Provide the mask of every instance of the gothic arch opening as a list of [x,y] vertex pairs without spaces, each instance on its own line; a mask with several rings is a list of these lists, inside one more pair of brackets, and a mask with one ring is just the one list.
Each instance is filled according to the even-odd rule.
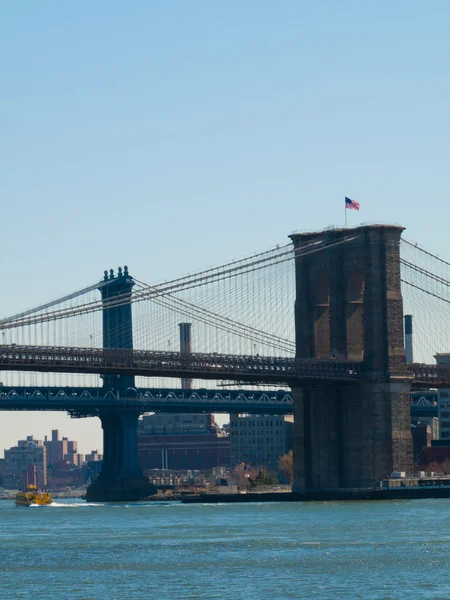
[[364,336],[363,313],[364,285],[364,274],[361,268],[355,265],[350,275],[347,286],[346,295],[346,325],[347,357],[348,360],[362,361],[364,352]]
[[330,358],[330,348],[330,279],[327,269],[322,269],[318,275],[316,280],[314,300],[314,354],[316,358]]

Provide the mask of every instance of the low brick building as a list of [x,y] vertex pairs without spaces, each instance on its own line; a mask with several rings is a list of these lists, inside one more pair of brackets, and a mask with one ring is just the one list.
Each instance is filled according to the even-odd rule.
[[228,435],[217,427],[211,415],[173,414],[145,415],[141,421],[138,433],[138,448],[141,466],[146,471],[154,469],[175,470],[210,470],[217,467],[230,467],[230,440]]

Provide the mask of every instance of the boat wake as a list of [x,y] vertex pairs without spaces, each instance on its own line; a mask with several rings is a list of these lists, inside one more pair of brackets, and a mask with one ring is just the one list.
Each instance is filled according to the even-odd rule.
[[[56,502],[54,501],[50,504],[44,506],[47,508],[81,508],[92,507],[125,508],[129,509],[138,508],[149,508],[170,507],[177,506],[186,507],[180,501],[174,502],[162,501],[122,503],[99,503],[87,502]],[[42,506],[35,504],[31,504],[30,507],[38,507],[42,508]]]
[[[47,508],[74,508],[95,507],[102,507],[106,504],[98,503],[65,503],[53,502],[45,506]],[[36,503],[29,506],[32,507],[40,507]]]

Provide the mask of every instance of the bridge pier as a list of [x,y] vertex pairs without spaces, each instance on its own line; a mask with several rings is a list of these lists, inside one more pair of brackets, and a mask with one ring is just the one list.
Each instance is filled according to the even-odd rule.
[[[410,378],[407,373],[403,340],[403,312],[400,281],[400,262],[399,247],[402,228],[395,226],[365,226],[352,229],[340,229],[308,234],[293,234],[291,238],[298,253],[296,259],[296,354],[298,358],[330,359],[362,361],[362,371],[359,383],[345,386],[339,383],[292,389],[294,401],[294,491],[349,488],[372,488],[376,482],[396,471],[412,472],[412,445],[410,429]],[[302,256],[300,251],[310,243],[324,238],[334,247]]]
[[412,471],[411,449],[409,385],[403,382],[391,383],[367,383],[347,388],[293,388],[294,408],[294,491],[349,488],[370,488],[394,471]]
[[156,493],[156,488],[144,475],[140,465],[137,444],[137,431],[139,412],[122,409],[123,410],[110,410],[100,415],[103,430],[104,452],[102,471],[95,481],[88,487],[86,497],[87,501],[94,502],[109,502],[136,501],[144,499]]
[[[102,423],[104,446],[102,471],[96,480],[88,487],[86,497],[87,501],[112,502],[141,500],[156,493],[156,488],[144,475],[139,462],[137,439],[137,432],[139,412],[124,408],[100,412],[100,418]],[[123,271],[119,267],[117,278],[112,270],[104,273],[104,280],[100,288],[103,304],[103,348],[133,348],[131,297],[134,282],[125,265]],[[119,391],[121,397],[126,397],[135,386],[135,376],[121,375],[103,375],[103,389]]]

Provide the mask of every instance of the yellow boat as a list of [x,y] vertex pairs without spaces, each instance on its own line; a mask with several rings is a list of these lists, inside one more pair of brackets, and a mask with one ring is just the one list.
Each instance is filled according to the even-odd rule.
[[19,506],[29,506],[33,504],[42,505],[47,505],[52,503],[53,501],[50,495],[47,491],[38,491],[35,485],[29,485],[26,490],[18,492],[15,497],[15,504]]

